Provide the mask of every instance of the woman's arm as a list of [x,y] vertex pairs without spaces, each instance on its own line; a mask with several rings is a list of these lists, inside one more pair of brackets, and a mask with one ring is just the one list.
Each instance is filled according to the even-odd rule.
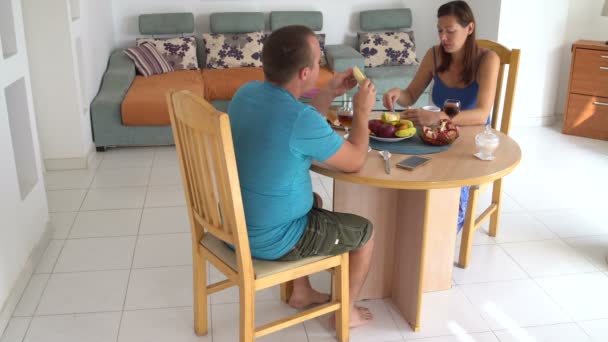
[[[498,74],[500,64],[500,60],[498,56],[495,52],[490,50],[486,53],[481,62],[477,73],[479,88],[477,96],[477,101],[476,108],[462,111],[451,119],[455,124],[463,126],[470,125],[482,125],[486,123],[491,112],[495,97]],[[448,118],[444,112],[441,118]]]
[[408,107],[415,103],[433,78],[433,53],[431,48],[426,53],[412,81],[406,89],[393,88],[386,93],[383,98],[383,103],[386,108],[394,110],[391,106],[396,102],[403,107]]

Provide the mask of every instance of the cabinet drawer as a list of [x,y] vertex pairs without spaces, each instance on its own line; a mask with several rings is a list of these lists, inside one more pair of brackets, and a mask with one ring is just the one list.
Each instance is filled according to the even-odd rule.
[[574,94],[570,94],[564,120],[563,133],[597,139],[608,140],[608,97],[604,98],[600,97],[589,96]]
[[574,61],[572,73],[571,92],[581,94],[608,97],[608,51],[604,51],[587,49],[577,48],[573,57]]

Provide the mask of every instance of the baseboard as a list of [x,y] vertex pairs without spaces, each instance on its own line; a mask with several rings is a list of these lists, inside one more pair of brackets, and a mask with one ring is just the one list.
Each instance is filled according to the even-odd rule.
[[24,291],[27,286],[32,275],[36,267],[40,261],[53,236],[53,228],[49,220],[41,237],[36,245],[32,250],[29,257],[18,278],[3,306],[0,312],[0,336],[2,336],[15,309],[19,302]]
[[85,169],[90,168],[93,163],[95,155],[95,148],[94,144],[91,144],[88,150],[87,154],[81,157],[71,158],[60,158],[54,159],[48,158],[44,159],[45,169],[47,171],[57,171],[64,170],[81,169]]

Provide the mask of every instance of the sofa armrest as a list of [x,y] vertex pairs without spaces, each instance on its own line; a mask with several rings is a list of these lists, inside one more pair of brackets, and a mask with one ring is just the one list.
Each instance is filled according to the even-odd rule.
[[122,125],[121,108],[121,104],[135,77],[135,66],[133,61],[123,53],[123,49],[117,49],[110,56],[107,69],[103,76],[99,91],[91,104],[91,121],[93,132],[93,137],[97,144],[97,137],[102,136],[116,127]]
[[359,69],[364,70],[364,57],[357,51],[353,48],[349,46],[345,45],[325,45],[325,51],[329,67],[333,70],[338,72],[342,72],[352,67],[357,66]]

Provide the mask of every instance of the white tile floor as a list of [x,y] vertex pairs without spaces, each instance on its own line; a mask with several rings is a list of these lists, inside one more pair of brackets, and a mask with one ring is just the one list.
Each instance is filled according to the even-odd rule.
[[[190,248],[189,228],[174,147],[117,149],[98,154],[98,169],[46,173],[46,180],[51,218],[55,231],[52,241],[30,281],[0,342],[73,342],[203,341],[224,342],[237,340],[238,299],[234,288],[213,295],[210,304],[210,334],[205,337],[196,337],[192,330]],[[522,147],[523,161],[514,173],[506,178],[501,229],[496,239],[479,230],[475,238],[471,265],[467,270],[455,269],[453,289],[426,294],[424,298],[422,332],[414,334],[388,301],[378,300],[365,302],[377,317],[372,324],[352,331],[352,341],[424,341],[428,342],[501,341],[608,341],[608,225],[604,219],[608,189],[608,142],[561,135],[556,127],[513,128],[513,135]],[[266,337],[263,341],[333,341],[325,320],[315,320]],[[256,320],[260,323],[294,311],[278,301],[278,289],[272,288],[258,293]],[[333,180],[313,174],[313,186],[330,207]],[[327,276],[313,277],[313,282],[326,292],[328,285]],[[222,279],[213,269],[209,274],[212,280]],[[483,193],[481,202],[489,201],[489,193]]]

